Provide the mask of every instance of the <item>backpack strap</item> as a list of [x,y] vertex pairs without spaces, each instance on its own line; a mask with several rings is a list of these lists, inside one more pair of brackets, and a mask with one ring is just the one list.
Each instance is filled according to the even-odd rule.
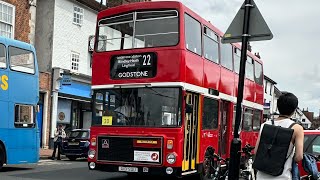
[[[298,123],[294,122],[288,127],[290,129],[296,124]],[[295,148],[294,146],[291,152],[286,159],[287,160],[293,152]],[[295,145],[295,143],[292,144]]]
[[290,129],[296,124],[298,123],[294,122],[288,127]]

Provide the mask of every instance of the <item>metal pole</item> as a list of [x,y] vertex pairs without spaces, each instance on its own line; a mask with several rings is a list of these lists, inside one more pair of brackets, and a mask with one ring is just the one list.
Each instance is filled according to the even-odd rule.
[[243,30],[242,40],[241,55],[240,68],[238,86],[238,93],[237,97],[236,114],[234,132],[234,137],[231,144],[230,155],[229,172],[228,179],[237,180],[239,179],[240,157],[241,154],[239,153],[241,149],[241,140],[238,132],[241,120],[242,111],[243,91],[244,87],[245,71],[247,53],[249,34],[250,8],[251,10],[252,5],[251,4],[251,0],[245,0],[245,4]]

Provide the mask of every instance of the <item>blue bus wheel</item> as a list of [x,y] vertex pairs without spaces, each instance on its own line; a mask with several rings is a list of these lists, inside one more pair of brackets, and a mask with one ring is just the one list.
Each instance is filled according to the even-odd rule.
[[2,169],[3,165],[5,162],[5,152],[3,147],[2,146],[1,144],[0,147],[0,169]]

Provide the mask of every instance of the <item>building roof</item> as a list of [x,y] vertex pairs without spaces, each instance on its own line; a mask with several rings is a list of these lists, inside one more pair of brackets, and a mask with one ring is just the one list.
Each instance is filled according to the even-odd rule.
[[275,86],[274,87],[274,92],[277,98],[278,97],[281,95],[281,91]]
[[264,75],[264,79],[272,83],[273,84],[278,84],[270,78],[268,76]]
[[74,0],[96,11],[100,11],[108,8],[108,7],[104,5],[100,5],[100,2],[99,2],[95,0]]

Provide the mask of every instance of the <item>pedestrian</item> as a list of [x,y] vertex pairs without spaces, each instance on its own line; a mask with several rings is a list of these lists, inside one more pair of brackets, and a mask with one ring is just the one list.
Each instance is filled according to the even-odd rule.
[[[291,129],[294,131],[291,140],[289,147],[286,153],[288,158],[285,161],[284,168],[282,172],[279,176],[273,176],[260,171],[257,172],[257,180],[292,180],[292,171],[291,173],[293,161],[298,162],[303,159],[303,150],[304,134],[302,126],[298,124],[291,125],[295,122],[290,118],[295,112],[298,106],[298,98],[293,94],[288,92],[282,93],[277,101],[277,107],[280,114],[278,118],[274,119],[274,125],[283,127],[284,128],[288,128],[292,125]],[[267,124],[271,125],[272,121],[269,120],[262,124],[259,136],[257,140],[254,152],[256,153],[260,142],[260,138],[262,130],[264,125]],[[274,166],[271,164],[265,164],[265,166]],[[268,158],[267,156],[264,158]]]
[[61,160],[60,156],[61,152],[62,145],[62,141],[66,136],[66,134],[60,123],[57,129],[55,129],[54,134],[54,150],[52,155],[51,158],[53,160],[55,159],[56,149],[58,149],[57,160]]

